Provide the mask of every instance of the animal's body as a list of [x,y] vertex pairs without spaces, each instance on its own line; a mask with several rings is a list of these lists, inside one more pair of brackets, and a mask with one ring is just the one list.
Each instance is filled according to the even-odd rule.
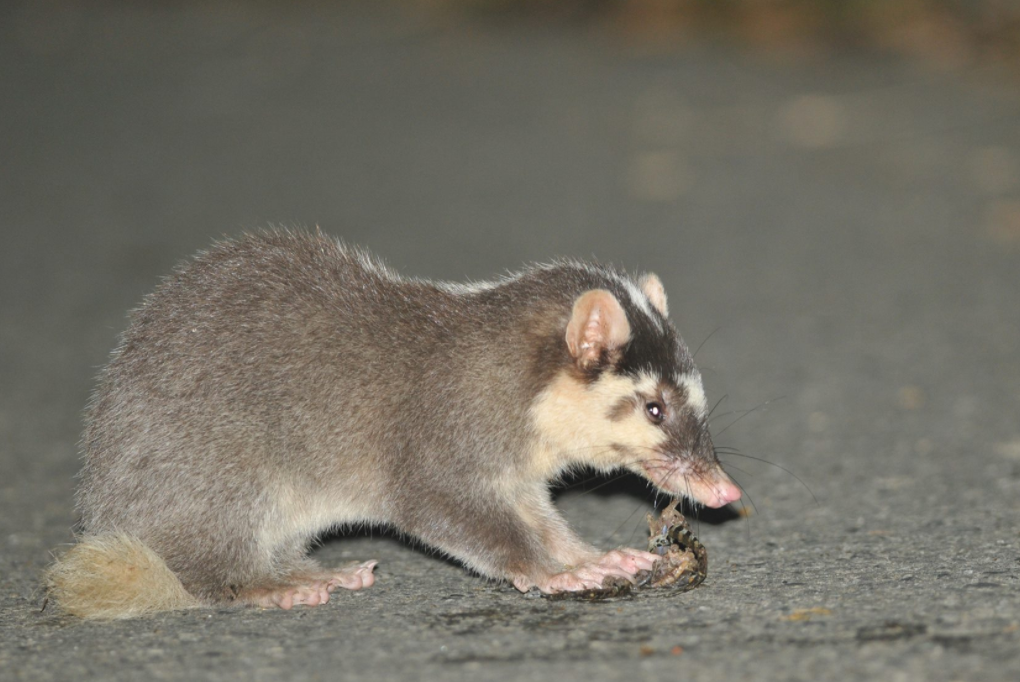
[[704,390],[690,354],[667,317],[665,293],[654,274],[636,281],[610,268],[574,262],[537,266],[492,283],[460,285],[401,278],[365,254],[318,234],[267,232],[222,242],[179,267],[135,312],[89,406],[83,443],[85,461],[78,497],[82,536],[48,575],[52,593],[70,611],[86,617],[120,617],[169,608],[232,601],[268,605],[319,604],[337,587],[358,588],[372,584],[374,562],[327,572],[306,557],[310,541],[328,529],[351,524],[388,524],[457,559],[482,575],[549,592],[594,588],[608,575],[630,577],[651,565],[655,555],[628,549],[604,554],[577,538],[551,504],[547,484],[572,466],[630,468],[669,493],[685,494],[708,506],[721,506],[741,496],[716,460],[706,423]]

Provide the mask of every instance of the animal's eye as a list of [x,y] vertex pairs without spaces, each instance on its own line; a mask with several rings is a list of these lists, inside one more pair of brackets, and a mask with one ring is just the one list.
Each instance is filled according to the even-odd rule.
[[665,413],[663,405],[657,401],[647,402],[645,407],[647,415],[652,422],[657,424],[661,424],[665,418]]

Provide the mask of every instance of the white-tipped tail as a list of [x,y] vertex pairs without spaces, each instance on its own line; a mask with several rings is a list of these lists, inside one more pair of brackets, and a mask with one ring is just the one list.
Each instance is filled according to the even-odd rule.
[[49,568],[45,577],[48,593],[65,611],[81,618],[105,620],[137,617],[164,611],[192,608],[200,605],[200,601],[186,591],[178,578],[155,552],[136,538],[121,534],[104,534],[84,537]]

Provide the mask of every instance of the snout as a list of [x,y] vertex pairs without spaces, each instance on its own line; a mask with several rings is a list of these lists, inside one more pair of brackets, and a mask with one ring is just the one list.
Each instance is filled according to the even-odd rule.
[[686,482],[685,489],[680,490],[696,501],[710,508],[720,508],[741,498],[742,492],[724,471],[717,467],[704,475],[698,476],[690,476]]
[[741,490],[721,468],[718,464],[711,465],[704,471],[696,470],[692,467],[677,466],[675,462],[648,460],[640,463],[640,472],[661,489],[672,494],[681,494],[699,503],[711,508],[719,508],[740,499],[742,495]]
[[710,482],[692,481],[691,486],[693,495],[697,501],[711,508],[719,508],[740,499],[743,494],[740,490],[726,474],[720,472],[720,476]]

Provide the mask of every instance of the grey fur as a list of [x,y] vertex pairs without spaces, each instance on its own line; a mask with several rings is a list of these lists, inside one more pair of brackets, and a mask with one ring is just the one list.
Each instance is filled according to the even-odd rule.
[[[89,406],[84,442],[85,464],[77,502],[85,534],[125,533],[139,538],[159,554],[191,593],[206,601],[228,601],[244,590],[274,585],[307,567],[306,547],[323,528],[303,528],[267,548],[260,539],[267,528],[289,523],[280,490],[323,502],[343,500],[349,513],[335,523],[389,524],[458,559],[485,575],[501,577],[559,570],[540,534],[522,521],[514,505],[536,491],[526,474],[533,433],[528,407],[552,376],[573,366],[562,337],[575,297],[592,287],[614,290],[632,318],[636,314],[615,270],[567,262],[534,268],[491,286],[459,287],[397,277],[365,254],[321,235],[273,231],[222,242],[177,269],[136,310]],[[682,366],[690,354],[672,352],[679,339],[658,340]],[[644,324],[646,332],[660,334],[669,324]],[[689,367],[661,367],[666,377]]]

